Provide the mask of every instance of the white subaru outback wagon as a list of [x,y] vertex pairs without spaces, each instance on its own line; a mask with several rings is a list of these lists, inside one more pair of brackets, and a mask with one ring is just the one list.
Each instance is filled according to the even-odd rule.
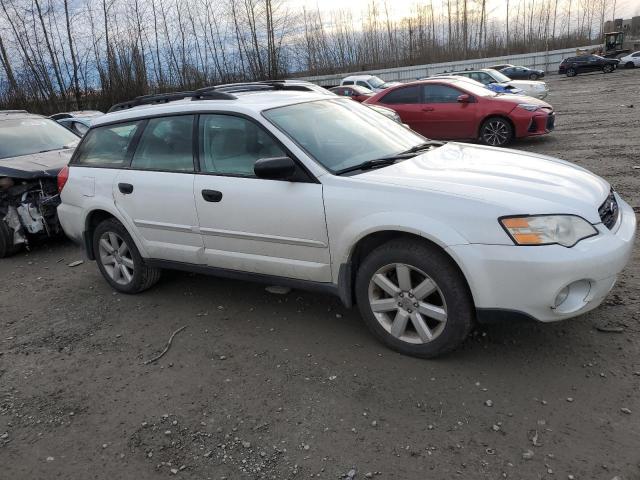
[[535,154],[476,145],[430,141],[359,103],[320,93],[300,82],[266,82],[213,87],[192,92],[138,98],[115,108],[94,122],[59,179],[62,202],[57,212],[65,232],[83,246],[113,289],[132,294],[153,286],[163,269],[179,269],[335,293],[348,306],[356,303],[371,332],[388,346],[409,355],[432,357],[457,347],[476,322],[493,318],[532,319],[547,322],[574,317],[598,306],[614,285],[617,276],[630,258],[636,227],[635,214],[605,180],[571,163]]

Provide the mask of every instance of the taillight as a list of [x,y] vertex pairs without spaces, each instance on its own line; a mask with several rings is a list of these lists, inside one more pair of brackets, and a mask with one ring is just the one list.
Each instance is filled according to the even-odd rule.
[[64,168],[59,171],[57,178],[57,182],[58,192],[61,193],[69,177],[69,168],[70,167],[66,166]]

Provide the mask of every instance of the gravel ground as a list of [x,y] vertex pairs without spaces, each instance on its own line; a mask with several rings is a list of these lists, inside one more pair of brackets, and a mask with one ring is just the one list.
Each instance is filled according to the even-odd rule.
[[[603,307],[582,317],[557,324],[499,324],[477,330],[460,350],[439,360],[427,361],[405,357],[385,349],[372,338],[354,310],[346,310],[332,297],[297,291],[284,295],[269,294],[261,285],[170,272],[157,287],[139,296],[115,295],[90,262],[71,268],[67,265],[84,257],[76,246],[60,240],[0,262],[0,477],[10,479],[166,478],[257,479],[323,478],[462,479],[640,479],[640,303],[638,250]],[[580,164],[609,179],[638,212],[640,202],[640,134],[640,104],[625,106],[640,99],[640,70],[549,79],[550,101],[558,111],[557,130],[547,137],[518,142],[514,147],[557,156]],[[184,325],[167,354],[155,364],[143,365],[163,349],[171,333]]]

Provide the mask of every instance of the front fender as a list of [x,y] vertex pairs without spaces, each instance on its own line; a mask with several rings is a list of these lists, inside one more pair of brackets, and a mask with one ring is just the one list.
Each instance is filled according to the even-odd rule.
[[336,232],[330,232],[330,241],[332,256],[332,272],[334,280],[338,278],[340,265],[348,262],[358,242],[370,234],[386,231],[408,233],[420,236],[438,245],[444,249],[453,245],[465,245],[470,243],[460,232],[439,220],[415,213],[379,212],[355,220]]

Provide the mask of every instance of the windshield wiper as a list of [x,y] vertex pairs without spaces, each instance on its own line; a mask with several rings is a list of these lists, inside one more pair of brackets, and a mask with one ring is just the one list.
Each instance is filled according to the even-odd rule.
[[335,174],[340,175],[359,170],[369,170],[390,165],[399,160],[403,160],[414,157],[420,151],[433,147],[442,146],[446,142],[442,142],[430,140],[417,145],[407,150],[391,156],[369,160],[359,164],[339,170]]
[[376,159],[366,161],[356,165],[339,170],[335,172],[337,175],[341,175],[347,173],[359,170],[369,170],[386,166],[390,165],[396,162],[397,160],[407,158],[405,153],[392,156]]
[[425,150],[431,147],[437,147],[441,146],[445,144],[445,142],[430,140],[419,144],[407,150],[400,153],[400,155],[408,154],[412,153],[416,153],[420,151]]

